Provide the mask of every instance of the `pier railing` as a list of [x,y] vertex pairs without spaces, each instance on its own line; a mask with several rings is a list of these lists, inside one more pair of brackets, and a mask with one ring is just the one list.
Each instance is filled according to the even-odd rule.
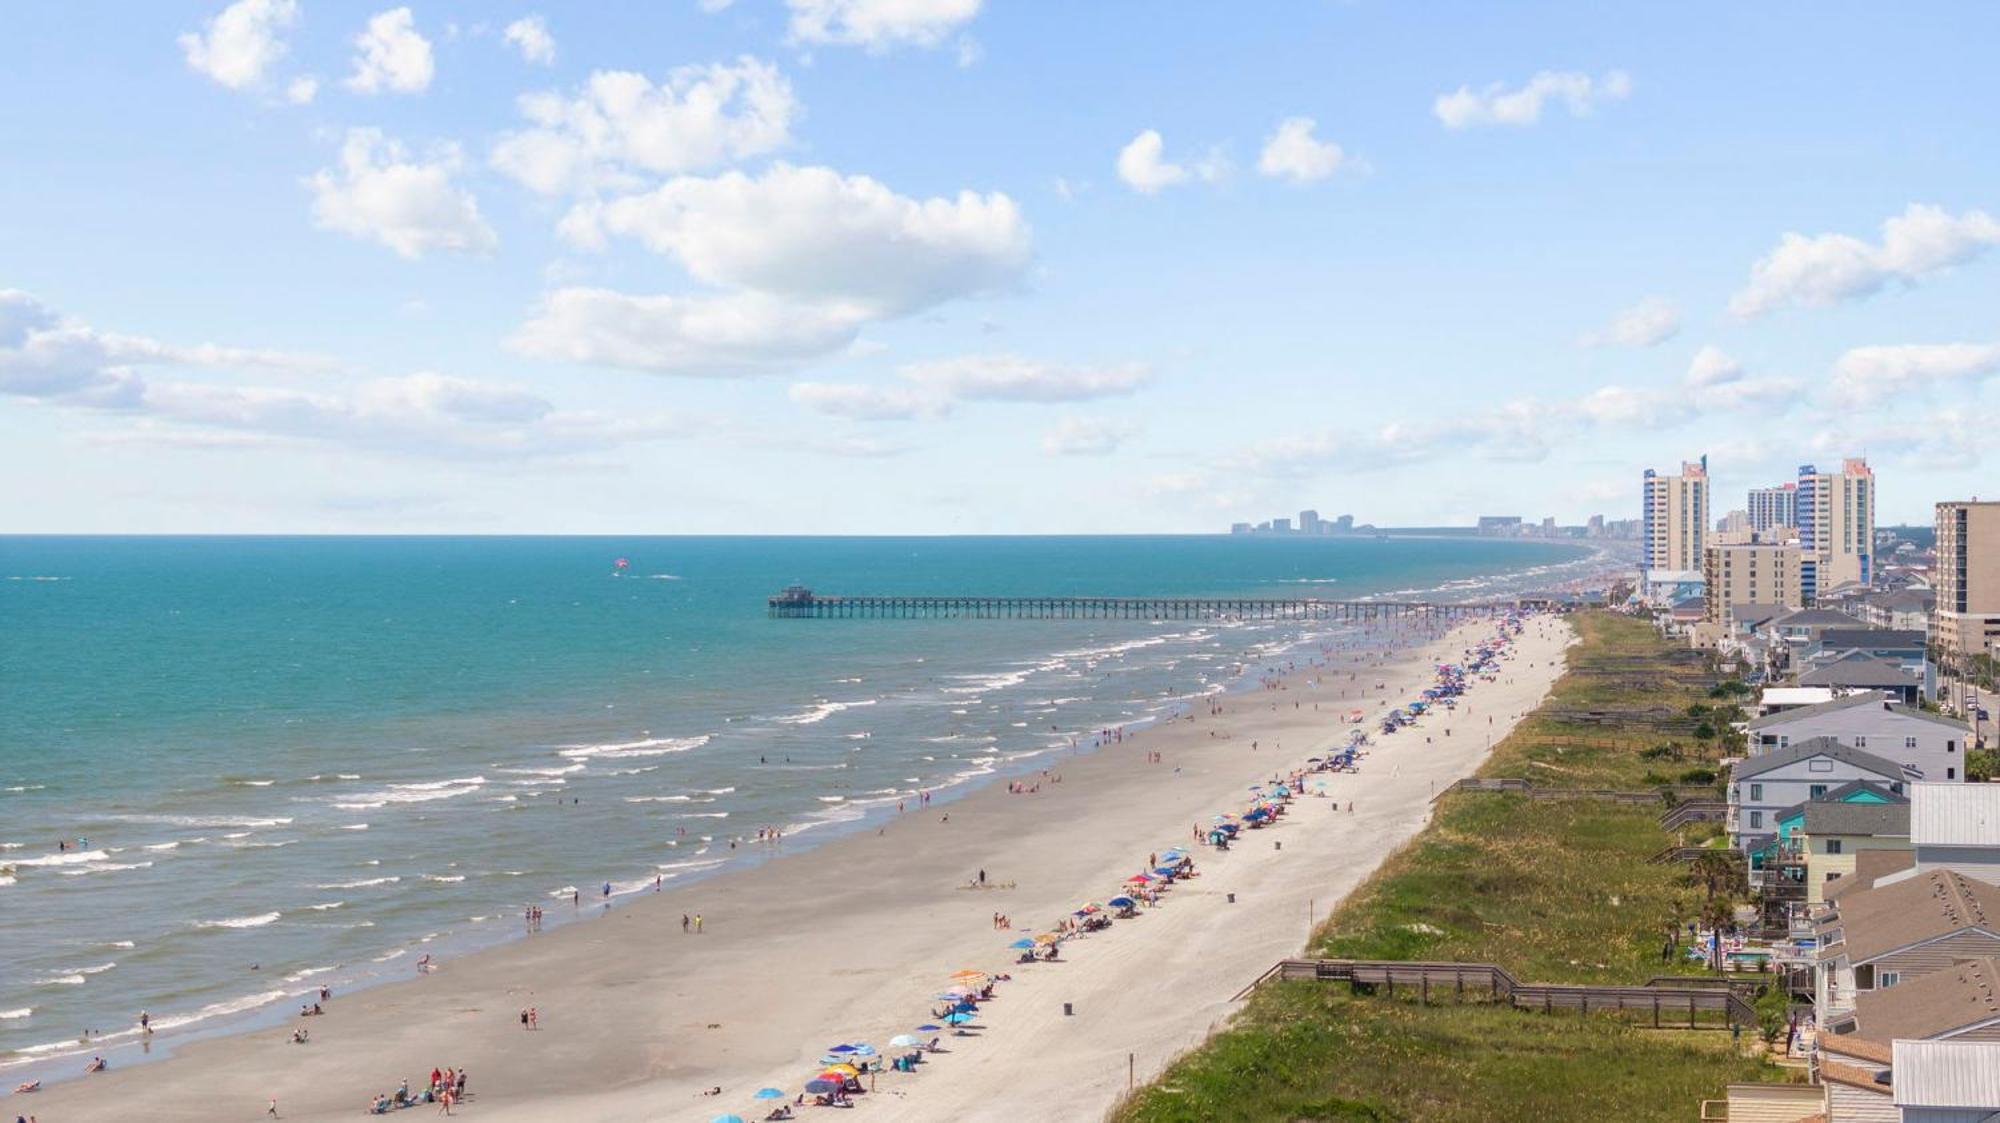
[[865,596],[821,595],[795,588],[768,598],[768,614],[775,618],[820,619],[881,618],[908,619],[1100,619],[1155,620],[1212,619],[1364,621],[1382,619],[1454,619],[1498,615],[1519,610],[1514,602],[1475,602],[1455,603],[1325,600],[1314,598],[1143,598],[1121,597]]
[[1435,996],[1461,999],[1483,995],[1522,1009],[1539,1011],[1616,1012],[1649,1014],[1653,1027],[1677,1026],[1725,1028],[1730,1025],[1757,1026],[1757,1011],[1744,996],[1744,987],[1696,977],[1656,976],[1640,986],[1523,983],[1502,966],[1480,963],[1306,959],[1281,960],[1236,997],[1240,998],[1270,979],[1347,983],[1353,989],[1380,988],[1393,998],[1399,985],[1428,1003]]

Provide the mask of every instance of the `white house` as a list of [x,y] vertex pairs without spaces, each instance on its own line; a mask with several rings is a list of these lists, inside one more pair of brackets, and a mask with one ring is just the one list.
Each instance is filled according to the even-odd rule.
[[1778,833],[1777,813],[1821,797],[1852,781],[1866,781],[1900,794],[1909,776],[1903,766],[1827,737],[1816,737],[1771,750],[1733,765],[1728,795],[1728,828],[1733,845],[1747,853],[1766,847]]
[[1787,710],[1750,720],[1746,728],[1751,758],[1806,740],[1827,737],[1904,766],[1916,781],[1955,783],[1964,780],[1964,759],[1971,737],[1970,727],[1963,722],[1900,704],[1878,691],[1837,698],[1829,702]]
[[1943,1041],[1899,1041],[1894,1042],[1892,1055],[1893,1103],[1900,1112],[1900,1123],[1982,1123],[2000,1114],[2000,1042],[1951,1040]]

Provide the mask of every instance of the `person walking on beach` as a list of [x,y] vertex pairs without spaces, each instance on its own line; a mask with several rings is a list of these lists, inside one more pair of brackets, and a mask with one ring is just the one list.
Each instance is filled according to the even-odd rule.
[[528,1011],[528,1023],[530,1030],[534,1030],[538,1029],[538,1007],[531,1006]]
[[694,915],[693,922],[694,930],[695,934],[701,934],[703,925],[703,916],[698,913]]
[[987,883],[986,872],[983,868],[978,871],[977,877],[978,883],[982,887]]
[[682,915],[681,921],[681,925],[684,935],[690,932],[690,919],[687,913]]

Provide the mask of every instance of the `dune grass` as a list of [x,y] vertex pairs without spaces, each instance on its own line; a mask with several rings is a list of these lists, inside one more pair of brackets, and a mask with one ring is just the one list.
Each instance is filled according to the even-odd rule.
[[[1421,1005],[1401,998],[1350,995],[1343,987],[1298,981],[1262,987],[1228,1027],[1119,1107],[1113,1118],[1130,1123],[1190,1120],[1600,1120],[1612,1101],[1618,1118],[1682,1120],[1729,1081],[1777,1078],[1777,1070],[1738,1052],[1727,1033],[1646,1030],[1606,1016],[1545,1015],[1487,1003]],[[1665,929],[1701,899],[1678,866],[1647,861],[1670,842],[1657,823],[1661,805],[1536,800],[1507,793],[1453,793],[1442,798],[1432,823],[1348,898],[1313,936],[1307,954],[1332,958],[1460,960],[1499,963],[1525,981],[1636,983],[1653,974],[1694,968],[1659,961]],[[1581,638],[1548,702],[1496,747],[1481,774],[1528,777],[1544,787],[1638,788],[1654,764],[1641,751],[1679,739],[1684,760],[1712,759],[1714,750],[1697,744],[1685,708],[1705,699],[1710,682],[1700,668],[1666,647],[1647,624],[1602,612],[1575,617]]]

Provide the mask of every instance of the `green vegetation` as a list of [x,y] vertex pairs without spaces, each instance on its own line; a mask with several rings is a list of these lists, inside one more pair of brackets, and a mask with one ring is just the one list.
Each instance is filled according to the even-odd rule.
[[[1729,1081],[1774,1078],[1777,1070],[1739,1053],[1725,1033],[1641,1029],[1611,1016],[1545,1015],[1482,1002],[1420,1004],[1403,998],[1350,995],[1345,987],[1292,981],[1264,985],[1227,1028],[1133,1097],[1114,1117],[1127,1123],[1191,1120],[1596,1120],[1613,1101],[1620,1119],[1682,1120]],[[1649,861],[1673,840],[1657,824],[1664,805],[1533,799],[1515,793],[1454,793],[1441,800],[1432,824],[1345,901],[1314,936],[1307,954],[1332,958],[1457,960],[1498,963],[1525,981],[1635,983],[1662,972],[1693,970],[1677,953],[1663,966],[1660,952],[1676,922],[1704,914],[1725,916],[1742,883],[1740,870],[1724,849],[1693,867]],[[1733,707],[1707,705],[1713,678],[1699,662],[1662,644],[1646,623],[1597,611],[1575,618],[1582,638],[1550,698],[1494,750],[1481,775],[1530,777],[1538,787],[1639,789],[1657,759],[1685,761],[1712,775],[1717,744],[1694,736],[1696,725]],[[1692,846],[1713,833],[1705,824],[1687,833]]]
[[1253,1005],[1259,1028],[1227,1032],[1176,1066],[1122,1112],[1118,1119],[1163,1123],[1228,1120],[1402,1121],[1599,1120],[1686,1122],[1701,1099],[1719,1096],[1723,1083],[1769,1078],[1762,1064],[1737,1052],[1725,1032],[1643,1029],[1601,1017],[1547,1016],[1490,1005],[1419,1005],[1412,1000],[1352,997],[1342,988],[1290,983],[1261,993]]
[[2000,774],[2000,751],[1992,749],[1975,749],[1968,752],[1966,765],[1967,779],[1975,781],[1990,781]]

